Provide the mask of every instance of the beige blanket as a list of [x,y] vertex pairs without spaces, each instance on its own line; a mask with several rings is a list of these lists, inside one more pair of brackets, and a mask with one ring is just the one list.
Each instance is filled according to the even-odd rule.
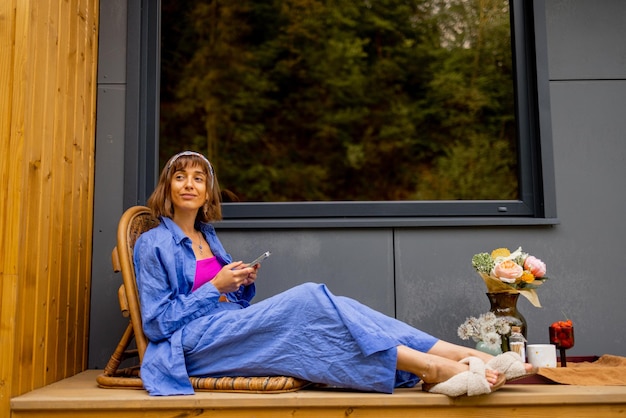
[[617,386],[626,385],[626,357],[615,356],[606,354],[602,356],[597,360],[593,362],[586,362],[578,363],[568,362],[567,367],[543,368],[538,368],[538,375],[542,376],[556,383],[573,385],[598,386]]

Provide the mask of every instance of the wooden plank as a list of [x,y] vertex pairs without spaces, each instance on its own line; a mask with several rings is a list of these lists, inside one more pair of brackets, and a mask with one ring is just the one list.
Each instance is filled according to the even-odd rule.
[[[10,247],[7,243],[6,231],[8,220],[6,215],[8,202],[7,197],[11,186],[9,182],[9,164],[11,156],[10,150],[11,138],[11,126],[13,66],[13,50],[15,17],[13,11],[13,2],[5,1],[0,4],[0,48],[0,92],[0,138],[3,138],[0,142],[0,277],[13,273],[5,265],[5,253],[9,251]],[[0,285],[0,312],[2,312],[2,288]]]
[[[64,376],[68,345],[67,290],[74,286],[73,279],[68,273],[71,268],[70,264],[75,263],[69,256],[69,251],[73,250],[75,245],[70,233],[74,223],[79,221],[75,219],[70,203],[72,190],[71,189],[72,163],[71,156],[67,156],[67,148],[80,138],[70,127],[74,117],[72,80],[76,75],[74,66],[68,61],[76,55],[75,45],[70,44],[75,30],[74,22],[76,13],[73,2],[56,2],[58,25],[58,29],[56,33],[58,58],[56,62],[58,70],[54,81],[55,85],[54,94],[51,99],[54,104],[57,123],[54,128],[54,137],[57,144],[53,153],[54,187],[57,204],[50,207],[52,219],[54,255],[51,279],[50,298],[56,302],[51,308],[51,315],[48,321],[50,336],[50,343],[47,355],[47,384],[58,380]],[[51,339],[55,334],[57,338]]]
[[261,417],[404,417],[408,416],[457,417],[465,416],[498,417],[509,415],[522,416],[558,416],[577,417],[600,416],[623,416],[626,411],[626,386],[516,385],[508,385],[491,395],[472,397],[450,398],[446,396],[426,393],[417,388],[397,390],[393,395],[384,394],[329,390],[308,390],[279,394],[261,394],[200,392],[193,396],[151,397],[143,390],[102,389],[96,386],[95,378],[100,371],[90,370],[76,376],[13,399],[12,404],[12,417],[110,417],[112,413],[117,417],[199,416],[240,417],[250,416]]
[[90,293],[92,262],[93,206],[94,201],[96,112],[98,55],[98,41],[99,4],[98,0],[79,0],[78,8],[82,17],[77,37],[78,55],[77,53],[78,70],[77,89],[82,100],[76,100],[74,114],[79,116],[74,119],[74,129],[82,140],[74,149],[75,194],[76,212],[81,220],[77,228],[78,235],[76,249],[79,262],[74,264],[76,277],[74,289],[73,302],[75,308],[74,323],[75,334],[73,343],[74,355],[69,357],[71,363],[65,372],[73,375],[87,368],[89,335]]
[[[58,302],[52,293],[56,282],[56,273],[50,262],[54,257],[56,249],[61,243],[55,242],[58,238],[53,230],[55,222],[50,215],[50,208],[59,206],[55,184],[57,172],[55,168],[56,163],[53,158],[55,150],[64,139],[55,137],[55,126],[59,121],[54,100],[57,85],[55,81],[58,71],[58,41],[57,34],[59,25],[58,6],[52,2],[37,2],[35,7],[38,13],[32,48],[38,50],[37,57],[31,70],[37,73],[32,76],[39,93],[35,93],[31,99],[41,101],[41,109],[33,121],[32,135],[28,139],[31,151],[30,156],[34,169],[32,180],[39,192],[36,199],[28,204],[30,211],[37,214],[25,235],[32,247],[39,247],[37,260],[31,260],[35,282],[35,300],[36,314],[32,325],[34,337],[33,344],[32,374],[30,387],[40,387],[50,382],[46,378],[51,371],[49,365],[49,352],[55,345],[55,340],[51,338],[50,322],[57,316],[53,308]],[[37,71],[36,68],[45,68],[47,71]]]
[[0,18],[4,21],[0,25],[0,53],[3,58],[0,63],[0,102],[3,110],[0,114],[0,135],[8,140],[1,141],[0,170],[0,282],[2,301],[0,305],[0,382],[0,415],[5,415],[9,408],[10,397],[14,394],[15,344],[16,319],[15,302],[17,298],[19,281],[17,263],[19,251],[18,239],[21,216],[19,203],[22,186],[21,172],[23,127],[22,122],[23,110],[13,104],[22,100],[22,91],[18,89],[22,84],[21,76],[25,59],[23,51],[24,36],[18,36],[26,24],[26,14],[16,12],[16,1],[0,1]]
[[[13,393],[22,393],[32,387],[34,351],[41,348],[44,341],[37,342],[34,326],[39,309],[38,310],[36,266],[39,256],[39,245],[34,245],[38,239],[38,231],[35,225],[38,221],[39,184],[36,179],[40,166],[34,154],[32,139],[37,133],[34,129],[40,129],[40,121],[43,111],[43,97],[37,101],[37,92],[43,88],[35,76],[34,68],[45,68],[42,61],[40,48],[33,48],[39,35],[40,8],[31,2],[27,2],[26,10],[22,11],[22,7],[17,7],[19,23],[23,18],[23,24],[18,24],[15,31],[23,40],[19,54],[24,61],[21,71],[17,73],[14,88],[21,92],[21,96],[13,104],[16,109],[24,110],[22,116],[17,122],[21,125],[23,152],[23,161],[21,169],[15,173],[22,178],[23,191],[15,209],[20,211],[17,243],[21,249],[18,260],[18,296],[14,306],[16,313],[15,348],[16,356],[15,370],[20,370],[19,374],[14,372],[13,377],[14,382]],[[28,255],[33,261],[29,263],[24,255],[24,249],[28,249]]]
[[88,304],[81,303],[84,294],[87,290],[91,271],[81,270],[81,266],[90,265],[91,251],[91,218],[90,211],[83,208],[92,208],[93,196],[85,196],[83,192],[84,184],[92,180],[93,163],[92,165],[95,130],[95,115],[85,114],[95,96],[94,83],[85,84],[85,79],[90,80],[95,70],[95,64],[85,52],[93,41],[93,21],[88,18],[94,14],[93,1],[87,2],[75,0],[67,3],[66,10],[60,14],[66,17],[74,16],[77,12],[78,19],[68,20],[70,30],[66,32],[68,48],[64,61],[70,75],[66,82],[66,92],[63,108],[68,114],[65,130],[67,136],[72,136],[74,141],[66,141],[64,154],[66,159],[67,181],[65,191],[69,197],[69,210],[64,210],[64,215],[71,226],[65,239],[73,244],[64,248],[63,259],[67,261],[65,274],[73,285],[62,288],[62,297],[65,301],[63,314],[66,319],[65,328],[67,338],[62,349],[66,352],[61,362],[63,366],[63,374],[67,376],[83,370],[86,363],[87,349],[84,343],[84,318],[88,316]]
[[74,151],[79,145],[82,136],[80,128],[76,126],[77,120],[82,120],[76,105],[83,93],[76,88],[77,80],[84,75],[77,73],[84,70],[77,65],[77,61],[81,60],[79,47],[77,43],[77,33],[82,22],[70,21],[68,13],[72,11],[78,11],[77,0],[66,1],[63,7],[68,9],[64,12],[67,18],[66,29],[63,34],[65,47],[61,61],[66,70],[65,80],[60,80],[64,93],[59,99],[59,107],[64,115],[63,135],[75,137],[74,141],[66,141],[61,149],[64,166],[64,173],[62,187],[65,211],[59,212],[59,217],[63,219],[62,223],[65,227],[62,232],[63,240],[69,244],[63,247],[60,255],[61,263],[61,273],[58,277],[64,277],[72,286],[65,286],[59,285],[57,289],[59,302],[59,314],[64,320],[57,323],[58,331],[64,334],[63,338],[58,341],[57,350],[65,350],[66,354],[58,351],[56,357],[52,359],[59,365],[59,370],[55,380],[66,374],[69,364],[73,362],[72,357],[80,354],[75,351],[75,306],[72,302],[72,296],[76,291],[77,278],[75,272],[77,263],[80,259],[79,245],[81,238],[79,234],[82,221],[75,204],[78,195],[76,181],[80,173],[76,173],[76,167],[81,165],[76,160],[77,156]]
[[[493,418],[499,418],[511,416],[532,418],[537,417],[565,418],[614,417],[623,417],[622,413],[618,410],[609,406],[599,405],[588,405],[581,407],[565,405],[561,407],[538,407],[526,406],[522,408],[486,407],[477,408],[473,407],[442,408],[426,407],[392,407],[388,408],[378,407],[320,407],[316,408],[308,407],[252,409],[243,408],[227,410],[221,408],[211,409],[195,408],[150,410],[142,411],[120,409],[114,412],[116,418],[151,418],[174,417],[190,417],[194,416],[225,418],[294,418],[399,418],[416,417],[441,418],[466,418],[470,417]],[[92,410],[88,412],[81,411],[63,412],[55,411],[29,412],[19,411],[13,412],[12,418],[111,418],[111,411]]]
[[31,35],[28,46],[31,51],[27,75],[29,86],[24,105],[28,111],[25,116],[28,129],[25,137],[27,169],[26,174],[30,199],[24,202],[23,209],[27,214],[27,220],[21,234],[23,242],[32,250],[28,259],[21,260],[21,271],[23,275],[23,297],[17,306],[21,313],[22,333],[21,346],[25,355],[20,362],[22,380],[20,384],[20,391],[46,384],[46,374],[50,372],[47,360],[51,344],[49,320],[58,316],[53,310],[58,301],[50,292],[57,274],[50,260],[56,260],[55,251],[61,243],[55,241],[57,237],[51,230],[54,220],[51,216],[51,208],[59,205],[56,201],[54,151],[58,145],[53,129],[58,124],[54,100],[56,85],[55,80],[57,72],[57,50],[58,10],[51,1],[34,3],[31,15]]

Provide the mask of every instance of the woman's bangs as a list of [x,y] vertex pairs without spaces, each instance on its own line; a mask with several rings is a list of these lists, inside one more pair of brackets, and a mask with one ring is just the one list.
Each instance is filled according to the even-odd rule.
[[186,155],[177,158],[172,164],[170,168],[170,173],[172,174],[178,171],[181,171],[189,167],[200,167],[202,172],[206,175],[209,176],[207,165],[202,158],[192,155]]

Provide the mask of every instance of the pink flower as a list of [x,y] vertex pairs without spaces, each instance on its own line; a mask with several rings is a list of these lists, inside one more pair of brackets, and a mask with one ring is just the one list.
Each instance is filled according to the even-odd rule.
[[493,274],[499,279],[504,282],[509,283],[514,283],[517,278],[521,277],[524,271],[522,267],[511,260],[506,260],[496,265],[493,270]]
[[546,272],[546,264],[539,259],[533,256],[528,256],[524,263],[524,268],[532,273],[534,276],[539,278],[544,276]]

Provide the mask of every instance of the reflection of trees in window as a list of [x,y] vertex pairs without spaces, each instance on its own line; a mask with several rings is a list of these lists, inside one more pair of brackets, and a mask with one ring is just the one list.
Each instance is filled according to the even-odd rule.
[[498,0],[398,0],[354,1],[292,0],[184,1],[162,0],[161,154],[164,158],[185,147],[207,152],[216,165],[222,186],[246,201],[344,201],[468,199],[517,199],[517,164],[508,1]]

